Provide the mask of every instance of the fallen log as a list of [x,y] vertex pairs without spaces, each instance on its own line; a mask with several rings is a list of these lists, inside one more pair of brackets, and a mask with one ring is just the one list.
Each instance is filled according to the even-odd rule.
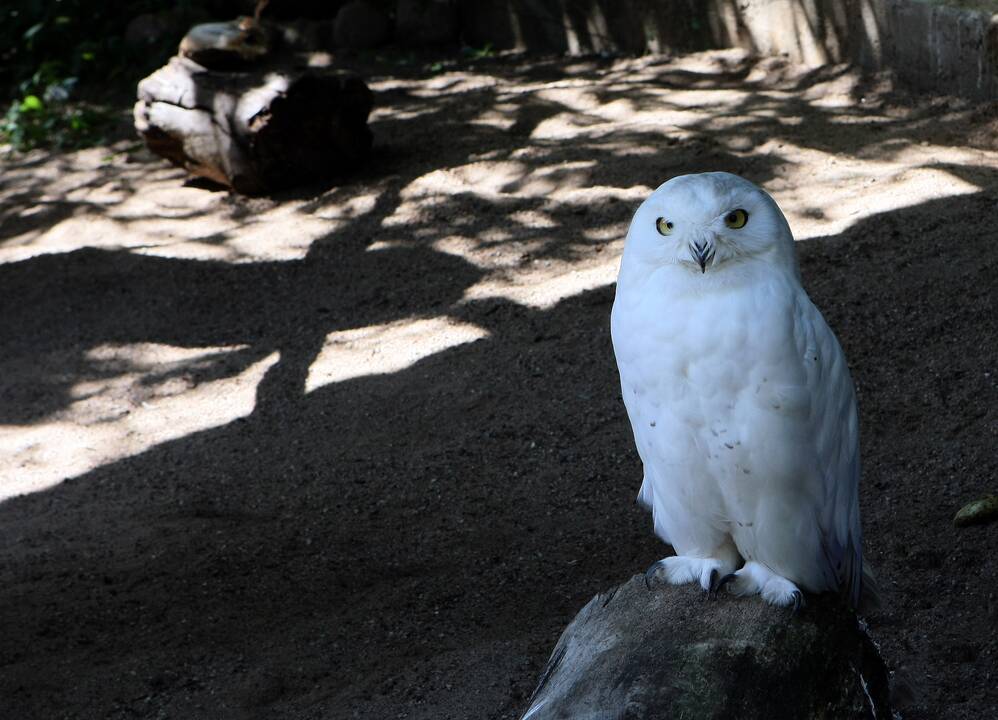
[[140,82],[134,114],[135,127],[153,152],[194,173],[245,194],[260,194],[344,174],[359,167],[369,154],[372,139],[367,123],[373,96],[361,78],[349,72],[324,69],[270,66],[233,71],[209,69],[185,57],[174,56],[168,64]]
[[591,600],[563,632],[521,720],[655,720],[667,718],[706,720],[890,720],[888,674],[876,647],[855,617],[833,597],[814,598],[795,616],[790,609],[772,607],[758,598],[708,597],[692,586],[647,589],[641,575]]

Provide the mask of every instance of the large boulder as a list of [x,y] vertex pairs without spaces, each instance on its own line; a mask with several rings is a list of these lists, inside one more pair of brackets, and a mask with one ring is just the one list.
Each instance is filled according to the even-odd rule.
[[856,617],[833,597],[811,598],[799,613],[765,604],[759,598],[709,597],[693,586],[646,588],[643,577],[637,575],[623,585],[593,598],[562,633],[522,720],[629,720],[685,718],[700,720],[890,720],[888,675],[880,654]]

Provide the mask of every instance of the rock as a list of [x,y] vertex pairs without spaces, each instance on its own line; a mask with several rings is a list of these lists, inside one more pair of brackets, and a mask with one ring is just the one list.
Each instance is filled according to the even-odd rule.
[[986,524],[998,520],[998,496],[990,495],[966,504],[955,514],[953,522],[958,527],[965,527],[978,524]]
[[396,10],[396,28],[395,35],[398,42],[409,45],[421,46],[446,44],[456,42],[459,29],[459,18],[456,6],[448,0],[399,0]]
[[358,76],[348,72],[269,67],[250,72],[222,72],[209,70],[187,58],[177,57],[138,84],[139,99],[134,110],[135,127],[153,152],[197,174],[246,194],[260,194],[343,174],[357,168],[368,156],[372,137],[366,121],[372,105],[372,93]]
[[352,50],[372,49],[384,44],[390,36],[390,21],[386,12],[375,4],[361,0],[354,0],[340,8],[335,17],[334,38],[337,48]]
[[692,586],[646,589],[642,576],[636,576],[623,585],[593,598],[564,631],[547,665],[522,720],[625,718],[631,720],[674,718],[761,720],[890,720],[888,675],[876,647],[854,616],[833,597],[813,597],[799,614],[765,604],[760,598],[708,597]]
[[179,48],[179,54],[207,68],[218,70],[231,70],[242,69],[266,57],[270,50],[269,32],[259,23],[250,17],[241,17],[234,21],[202,24],[194,26],[181,41]]

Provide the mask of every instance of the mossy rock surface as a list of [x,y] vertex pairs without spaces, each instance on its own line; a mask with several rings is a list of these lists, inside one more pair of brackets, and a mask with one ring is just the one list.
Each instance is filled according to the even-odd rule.
[[669,719],[814,720],[890,719],[887,670],[875,646],[854,616],[833,597],[811,598],[800,614],[767,605],[758,598],[709,597],[693,586],[647,589],[640,575],[618,587],[595,597],[565,630],[555,649],[523,720]]
[[958,511],[954,518],[954,524],[958,527],[965,527],[973,525],[986,524],[998,520],[998,495],[991,495],[980,499],[969,502]]

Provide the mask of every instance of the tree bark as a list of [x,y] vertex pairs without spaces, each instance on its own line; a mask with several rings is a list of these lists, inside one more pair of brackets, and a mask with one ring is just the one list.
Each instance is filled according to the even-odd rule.
[[359,167],[370,153],[371,135],[367,125],[373,94],[358,76],[347,72],[297,68],[264,67],[240,72],[211,71],[185,57],[175,56],[168,64],[140,82],[134,114],[135,127],[153,152],[196,174],[246,194],[262,194],[292,186],[342,175]]

